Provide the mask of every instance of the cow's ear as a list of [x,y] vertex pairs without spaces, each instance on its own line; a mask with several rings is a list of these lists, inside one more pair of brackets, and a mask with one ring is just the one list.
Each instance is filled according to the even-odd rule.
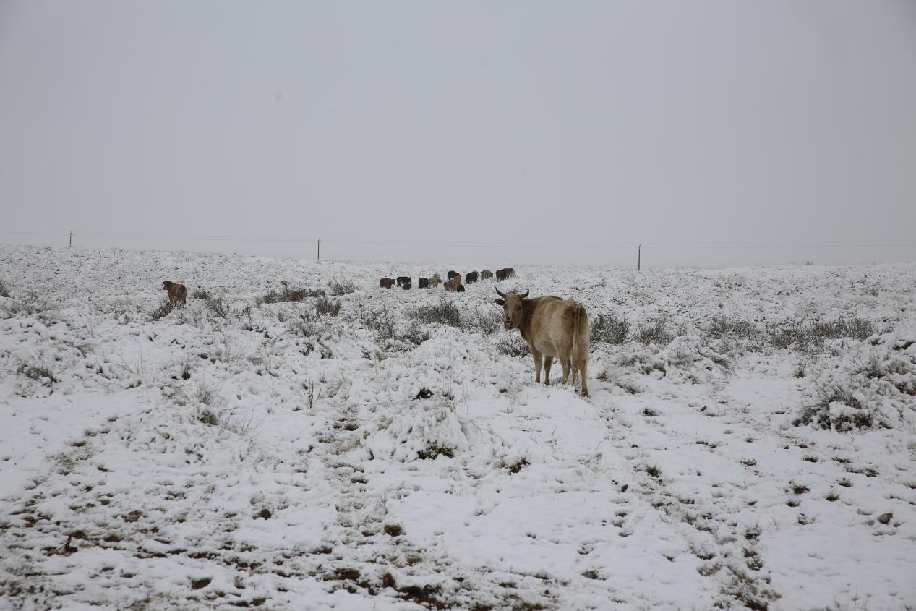
[[494,300],[495,303],[502,306],[506,303],[505,302],[502,298]]

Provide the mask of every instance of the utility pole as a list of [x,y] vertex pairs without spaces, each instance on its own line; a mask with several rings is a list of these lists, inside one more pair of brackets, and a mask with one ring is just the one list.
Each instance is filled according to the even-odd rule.
[[321,239],[319,238],[317,242],[317,260],[320,261],[320,247]]
[[641,242],[638,246],[638,253],[637,270],[640,271],[641,269]]
[[74,232],[70,231],[69,236],[69,247],[72,247],[72,243],[73,233]]

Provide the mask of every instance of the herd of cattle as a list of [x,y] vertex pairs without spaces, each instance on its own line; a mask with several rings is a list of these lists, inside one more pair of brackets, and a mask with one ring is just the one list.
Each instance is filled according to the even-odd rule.
[[[461,274],[451,269],[447,274],[448,281],[443,282],[439,274],[435,274],[430,277],[419,277],[418,282],[418,289],[424,289],[437,288],[439,284],[443,284],[444,290],[452,292],[465,292]],[[405,276],[394,278],[385,277],[380,279],[379,284],[380,288],[391,289],[395,285],[409,291],[412,287],[412,278]],[[482,270],[481,272],[473,271],[466,274],[464,278],[466,285],[483,280],[493,279],[494,273],[489,270]],[[515,276],[515,268],[502,268],[495,272],[496,281],[501,281]]]
[[[497,286],[496,291],[499,296],[494,302],[504,308],[503,324],[506,330],[519,330],[530,349],[535,361],[535,381],[540,382],[542,370],[544,374],[544,385],[548,384],[553,360],[558,357],[562,370],[562,384],[570,381],[575,387],[578,377],[581,385],[580,394],[584,397],[589,395],[586,381],[590,328],[587,312],[581,304],[573,300],[554,296],[528,297],[529,293],[502,293]],[[429,278],[419,278],[418,288],[436,288],[441,282],[447,291],[464,291],[461,275],[453,270],[448,272],[448,280],[443,283],[438,273]],[[187,296],[186,286],[164,280],[162,288],[167,291],[170,304],[185,305]],[[396,284],[404,289],[411,289],[411,277],[381,278],[380,287],[389,289]],[[495,277],[490,270],[476,271],[465,274],[465,280],[468,284]],[[496,271],[496,280],[504,280],[515,276],[514,268],[504,268]]]

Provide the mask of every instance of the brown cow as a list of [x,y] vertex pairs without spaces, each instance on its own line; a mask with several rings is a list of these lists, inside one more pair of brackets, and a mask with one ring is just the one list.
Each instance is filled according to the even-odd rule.
[[504,325],[506,329],[519,329],[523,338],[528,344],[535,360],[536,382],[540,382],[543,356],[544,384],[549,384],[549,374],[554,357],[559,357],[563,372],[563,384],[567,383],[572,370],[572,385],[576,383],[577,374],[581,375],[581,396],[588,396],[586,377],[589,346],[589,322],[585,308],[577,302],[554,296],[527,298],[528,294],[501,293],[497,287],[500,298],[495,301],[504,308]]
[[436,288],[442,281],[440,275],[437,273],[429,278],[429,288]]
[[485,269],[481,271],[481,280],[485,280],[493,278],[493,272]]
[[451,279],[445,282],[443,286],[446,291],[453,292],[459,291],[461,286],[461,276],[456,276]]
[[391,278],[385,277],[380,279],[379,287],[387,289],[391,289],[394,284],[395,280]]
[[187,291],[185,286],[181,284],[168,281],[164,281],[162,288],[167,291],[169,302],[174,305],[180,304],[185,305],[186,303]]
[[510,276],[510,269],[514,277],[514,270],[511,268],[503,268],[497,270],[495,275],[497,281],[502,281],[508,279]]

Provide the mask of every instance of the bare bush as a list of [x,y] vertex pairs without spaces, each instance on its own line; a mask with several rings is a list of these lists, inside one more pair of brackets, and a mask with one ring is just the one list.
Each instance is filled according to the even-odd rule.
[[212,406],[214,400],[216,396],[216,390],[204,381],[199,381],[196,387],[195,396],[196,400],[203,405]]
[[299,337],[304,337],[309,338],[318,336],[320,331],[320,325],[318,324],[317,315],[307,312],[300,315],[298,319],[288,323],[287,327],[291,335]]
[[808,351],[821,348],[825,341],[834,339],[847,338],[862,340],[879,333],[879,329],[871,321],[854,316],[850,318],[840,318],[830,321],[818,321],[808,324],[797,321],[788,321],[768,326],[767,333],[770,344],[777,349],[787,349],[792,348],[803,351]]
[[605,315],[599,314],[597,319],[591,324],[591,342],[599,343],[618,344],[626,342],[629,337],[630,331],[630,323],[624,319],[618,318],[612,314]]
[[34,289],[27,289],[18,295],[13,301],[9,310],[12,315],[23,314],[29,316],[35,316],[47,318],[54,308],[54,306],[47,294],[38,291]]
[[712,322],[705,328],[705,332],[708,337],[715,339],[727,339],[750,340],[756,339],[761,333],[754,324],[748,321],[734,318],[730,318],[724,315],[720,315],[713,318]]
[[176,308],[173,303],[167,300],[164,300],[161,305],[150,313],[150,316],[153,321],[157,321],[167,316]]
[[395,317],[388,308],[383,308],[378,310],[366,310],[362,312],[360,317],[362,326],[371,331],[375,332],[379,339],[394,339],[396,332],[396,322]]
[[854,316],[850,318],[840,318],[834,321],[814,322],[811,327],[811,332],[814,337],[822,340],[842,338],[846,337],[859,340],[864,340],[878,332],[878,330],[873,322]]
[[321,289],[290,289],[287,283],[283,283],[283,287],[282,291],[277,291],[272,289],[262,296],[256,299],[257,305],[285,302],[300,302],[310,297],[326,297],[326,292]]
[[204,289],[199,288],[192,292],[191,297],[193,299],[201,299],[206,300],[211,298],[209,292]]
[[47,366],[23,363],[17,368],[17,374],[24,376],[35,381],[47,385],[55,384],[58,380]]
[[407,326],[407,328],[402,332],[397,334],[396,339],[403,342],[417,346],[426,341],[429,340],[430,336],[428,332],[424,331],[418,324],[414,323]]
[[9,298],[10,296],[8,289],[4,283],[0,279],[0,296]]
[[654,321],[647,325],[639,327],[635,335],[635,339],[641,343],[649,345],[649,344],[666,345],[670,343],[674,338],[673,334],[668,331],[666,322],[662,319]]
[[479,331],[486,335],[490,335],[499,331],[502,327],[502,313],[491,308],[481,311],[469,311],[463,310],[454,302],[442,297],[438,303],[429,305],[422,305],[409,312],[408,316],[412,318],[419,324],[441,324],[468,331]]
[[342,305],[340,301],[332,300],[323,297],[319,297],[316,302],[316,313],[318,316],[327,315],[336,317],[340,312]]
[[482,313],[478,312],[476,323],[476,328],[486,335],[491,335],[503,329],[503,312],[490,309]]
[[213,297],[207,296],[205,299],[208,311],[214,315],[221,318],[227,318],[230,312],[229,305],[220,297]]
[[514,333],[510,333],[501,337],[496,344],[497,351],[502,354],[513,357],[522,357],[531,355],[530,348],[525,340],[521,336]]
[[354,293],[357,287],[352,281],[346,280],[338,280],[334,279],[329,285],[331,296],[341,296]]
[[417,321],[422,324],[428,324],[433,323],[442,324],[459,328],[465,328],[466,322],[462,320],[461,311],[455,303],[447,299],[443,298],[436,304],[419,306],[409,314]]
[[215,412],[210,409],[206,409],[199,410],[197,417],[200,422],[206,425],[211,426],[218,426],[220,422],[218,417]]
[[403,349],[418,345],[428,340],[431,335],[423,330],[416,320],[411,321],[405,328],[399,328],[396,317],[387,307],[377,310],[370,310],[361,312],[360,317],[361,322],[364,327],[376,333],[378,341],[386,343],[391,347],[397,349]]

